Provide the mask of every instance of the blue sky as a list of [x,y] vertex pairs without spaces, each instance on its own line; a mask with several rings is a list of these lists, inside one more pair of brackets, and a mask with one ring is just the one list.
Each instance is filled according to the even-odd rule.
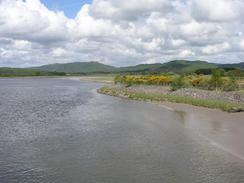
[[60,10],[62,10],[64,12],[66,16],[70,18],[74,18],[80,9],[82,5],[87,4],[92,2],[92,0],[42,0],[40,1],[51,10],[55,11]]

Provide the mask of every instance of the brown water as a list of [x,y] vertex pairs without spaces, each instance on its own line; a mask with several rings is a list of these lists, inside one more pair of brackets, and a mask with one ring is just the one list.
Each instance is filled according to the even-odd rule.
[[[226,122],[211,120],[211,116],[199,118],[180,112],[172,111],[154,104],[125,100],[98,94],[95,90],[102,85],[98,84],[65,79],[39,78],[35,79],[0,79],[0,183],[6,183],[16,182],[21,183],[37,182],[78,183],[82,182],[87,183],[139,183],[178,182],[182,183],[197,182],[239,183],[244,182],[244,161],[228,145],[234,143],[233,147],[243,146],[243,142],[235,136],[235,124],[227,124]],[[226,140],[222,142],[221,137]]]

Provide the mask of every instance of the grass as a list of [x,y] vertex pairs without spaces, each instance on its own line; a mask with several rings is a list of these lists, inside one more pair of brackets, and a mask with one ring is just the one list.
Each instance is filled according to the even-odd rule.
[[191,104],[191,105],[205,107],[215,109],[220,109],[227,112],[239,112],[244,111],[244,104],[235,103],[218,100],[209,100],[190,97],[180,96],[175,95],[171,94],[150,93],[140,92],[133,92],[127,89],[123,89],[110,87],[109,86],[105,86],[98,90],[98,92],[109,95],[122,97],[135,100],[154,101],[161,102],[165,101],[178,103]]

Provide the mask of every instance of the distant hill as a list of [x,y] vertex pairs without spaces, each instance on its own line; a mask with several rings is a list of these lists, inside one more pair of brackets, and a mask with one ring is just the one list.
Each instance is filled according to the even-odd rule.
[[212,69],[218,67],[215,64],[204,61],[196,61],[178,60],[173,60],[175,61],[168,62],[164,64],[162,64],[164,65],[156,70],[164,72],[166,71],[171,72],[185,73],[194,72],[199,69]]
[[52,71],[70,73],[86,73],[103,72],[113,72],[115,68],[115,67],[107,65],[97,62],[74,62],[74,63],[56,64],[45,65],[43,66],[33,68],[31,69],[35,69],[43,71]]
[[240,62],[242,63],[227,64],[218,64],[217,66],[221,68],[235,68],[244,69],[244,62]]
[[175,60],[166,63],[144,64],[140,64],[135,66],[121,67],[116,67],[99,63],[100,62],[78,62],[62,64],[56,64],[46,65],[38,67],[35,67],[34,69],[42,71],[60,72],[71,73],[71,74],[76,73],[82,73],[86,74],[93,73],[127,73],[125,72],[132,73],[153,73],[168,72],[185,73],[189,73],[194,72],[198,70],[204,69],[223,68],[237,68],[244,69],[244,61],[243,63],[235,64],[216,64],[198,60],[197,61],[179,60]]
[[132,72],[139,71],[137,72],[142,71],[152,71],[163,66],[163,64],[161,63],[157,63],[153,64],[140,64],[135,66],[121,67],[116,69],[117,72]]
[[154,73],[163,72],[173,72],[182,73],[193,72],[199,69],[210,69],[218,67],[215,64],[206,62],[207,61],[195,61],[179,60],[175,60],[165,63],[147,64],[142,64],[134,66],[127,67],[123,67],[116,69],[120,72],[156,72]]

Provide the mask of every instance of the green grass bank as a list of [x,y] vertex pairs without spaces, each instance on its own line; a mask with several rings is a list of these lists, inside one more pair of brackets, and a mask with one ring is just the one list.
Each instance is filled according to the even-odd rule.
[[155,92],[145,91],[139,91],[128,88],[124,86],[116,87],[112,85],[113,86],[105,86],[97,90],[100,93],[118,97],[136,100],[160,102],[164,102],[164,101],[177,103],[192,104],[190,105],[205,107],[215,109],[219,109],[226,112],[240,112],[244,111],[244,104],[242,103],[238,103],[220,100],[218,99],[205,99],[197,98],[189,96],[181,96],[173,94],[164,94]]

